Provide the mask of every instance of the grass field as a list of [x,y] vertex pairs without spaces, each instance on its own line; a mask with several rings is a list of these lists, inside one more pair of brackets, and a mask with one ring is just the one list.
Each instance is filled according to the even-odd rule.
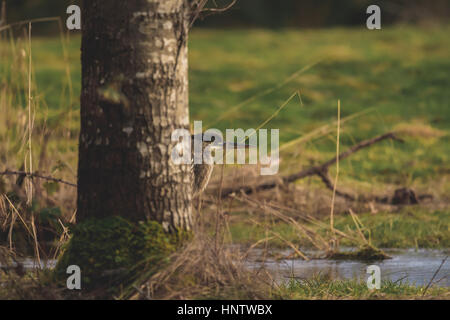
[[[219,129],[241,127],[256,127],[266,119],[296,90],[300,90],[303,105],[295,98],[267,125],[272,128],[280,128],[281,142],[288,142],[336,119],[337,99],[342,101],[342,118],[373,108],[371,112],[344,124],[341,139],[342,148],[355,142],[389,130],[399,130],[407,136],[407,143],[403,145],[386,143],[359,154],[342,163],[342,178],[352,180],[411,185],[441,178],[449,173],[448,157],[450,150],[448,131],[449,123],[450,42],[447,38],[448,28],[423,31],[415,28],[398,28],[371,33],[366,30],[349,30],[341,29],[297,32],[291,31],[272,32],[260,31],[225,32],[199,32],[193,34],[191,44],[191,119],[202,119],[206,124],[214,123],[217,118],[223,119],[216,124]],[[335,151],[335,139],[334,135],[325,135],[305,145],[296,145],[294,151],[299,152],[304,163],[330,157]],[[235,111],[228,111],[234,106],[255,94],[279,84],[291,74],[317,60],[321,62],[276,91],[252,102]]]
[[[302,104],[296,96],[266,127],[279,128],[282,144],[298,138],[336,119],[337,99],[342,103],[342,118],[362,112],[367,112],[343,124],[341,139],[342,149],[362,139],[390,130],[398,130],[406,139],[406,144],[385,143],[355,155],[342,163],[342,177],[351,181],[411,185],[428,183],[448,176],[450,147],[448,131],[450,120],[449,98],[450,42],[447,36],[450,28],[420,29],[409,27],[396,27],[377,32],[370,32],[365,29],[339,29],[306,31],[272,31],[254,30],[222,31],[195,30],[190,36],[190,98],[191,120],[202,120],[205,127],[213,126],[222,130],[226,128],[256,128],[269,117],[296,91],[300,92]],[[78,117],[80,85],[80,38],[73,35],[63,48],[59,38],[32,38],[32,54],[34,73],[37,128],[43,119],[57,131],[69,125],[75,138],[78,128]],[[16,70],[26,71],[26,40],[16,40],[15,48],[5,42],[1,46],[0,74],[2,83],[16,83],[12,103],[16,109],[26,109],[26,76]],[[290,148],[283,149],[285,156],[292,152],[301,152],[300,163],[305,164],[330,157],[335,152],[335,140],[333,131],[328,134],[320,134]],[[75,139],[70,143],[66,139],[60,147],[62,152],[75,150]],[[61,114],[73,110],[70,124],[62,123]],[[281,86],[293,73],[307,66],[311,67]],[[260,96],[236,108],[242,102],[259,94]],[[75,158],[70,165],[75,168]],[[446,179],[444,186],[449,191]]]
[[[339,186],[360,194],[386,194],[399,187],[409,187],[420,193],[434,196],[425,206],[411,206],[394,212],[382,209],[358,212],[363,228],[362,233],[374,245],[382,247],[450,248],[450,196],[450,107],[450,43],[449,26],[425,28],[398,26],[375,31],[339,28],[318,30],[193,30],[189,44],[190,73],[190,121],[203,120],[203,128],[257,128],[275,112],[280,111],[264,128],[280,128],[281,156],[281,174],[287,174],[332,158],[336,151],[336,132],[337,102],[341,102],[341,122],[340,149],[344,150],[362,140],[393,130],[405,143],[388,140],[361,151],[342,161],[340,165]],[[8,30],[0,35],[0,170],[29,167],[28,122],[32,114],[32,163],[34,169],[72,182],[76,181],[79,122],[79,98],[81,87],[80,37],[72,33],[68,38],[52,37],[26,39],[23,30],[14,29],[14,37]],[[279,220],[263,226],[254,223],[255,213],[241,208],[233,211],[229,231],[233,242],[251,245],[267,236],[267,226],[295,245],[307,246],[308,240],[301,237],[291,224]],[[36,200],[27,210],[37,212],[47,219],[61,218],[64,223],[70,221],[75,209],[75,191],[69,187],[46,182],[37,192],[45,196],[45,201]],[[297,298],[323,297],[323,287],[330,287],[330,283],[321,279],[313,292],[302,284],[294,283],[283,289],[286,296]],[[331,297],[344,298],[356,292],[356,297],[373,298],[373,294],[365,290],[363,285],[348,282],[333,285]],[[406,287],[387,283],[384,297],[420,295],[423,289]],[[298,186],[317,194],[330,195],[317,177],[296,182]],[[357,233],[351,216],[339,213],[334,224],[337,229]],[[31,110],[27,108],[29,52],[32,60]],[[14,182],[10,177],[0,177],[0,193],[9,193]],[[330,231],[325,228],[314,227],[313,231],[325,237]],[[286,246],[286,241],[270,241],[277,246]],[[335,169],[331,166],[329,175],[334,177]],[[343,245],[354,245],[343,238]],[[322,217],[323,224],[328,226],[329,221]],[[313,205],[308,214],[315,214]],[[321,202],[313,197],[310,202]],[[441,292],[429,291],[438,296]],[[6,236],[7,230],[0,234]]]
[[[269,117],[295,92],[300,92],[301,101],[296,95],[265,127],[280,129],[281,149],[281,172],[288,172],[329,159],[335,152],[335,124],[337,109],[337,99],[341,99],[342,111],[341,151],[359,141],[394,129],[406,142],[402,144],[387,141],[355,154],[341,163],[340,184],[347,185],[362,192],[382,191],[390,186],[408,186],[440,196],[438,201],[448,204],[450,166],[449,162],[450,94],[450,41],[447,36],[450,26],[426,29],[399,26],[384,29],[380,32],[370,32],[365,29],[287,30],[276,31],[258,30],[193,30],[190,39],[190,106],[191,120],[203,120],[204,128],[212,126],[222,130],[226,128],[256,128]],[[79,100],[81,77],[79,36],[72,35],[64,41],[59,38],[32,38],[33,102],[35,117],[33,137],[33,158],[37,167],[44,132],[49,132],[47,170],[74,182],[76,178],[77,149],[79,125]],[[1,104],[0,148],[6,168],[18,168],[23,164],[27,149],[23,143],[26,130],[27,94],[28,41],[20,30],[15,30],[14,41],[6,31],[0,48]],[[345,123],[347,116],[356,116]],[[285,147],[291,140],[297,142]]]
[[[443,212],[439,211],[430,212],[423,210],[416,210],[408,209],[399,212],[391,213],[384,212],[374,215],[370,213],[365,213],[358,215],[361,221],[363,226],[362,232],[367,240],[377,247],[384,248],[450,248],[450,233],[449,231],[450,219],[448,211]],[[240,243],[252,244],[265,237],[266,229],[269,228],[273,231],[284,236],[284,238],[301,247],[307,247],[311,245],[310,241],[291,224],[280,222],[276,222],[265,225],[256,225],[250,221],[244,219],[240,219],[235,223],[231,224],[231,233],[233,241]],[[336,228],[343,231],[347,230],[356,231],[356,227],[352,220],[351,216],[348,214],[337,217],[335,224]],[[325,224],[320,226],[313,226],[313,230],[325,237],[329,234],[329,220],[327,219]],[[275,247],[285,247],[287,244],[277,238],[270,243]],[[350,246],[355,243],[343,238],[341,244],[345,246]]]
[[280,289],[285,299],[406,299],[404,300],[420,297],[423,299],[448,299],[450,292],[447,288],[434,288],[430,289],[425,287],[420,287],[389,281],[383,281],[380,286],[380,290],[370,290],[363,281],[351,280],[341,281],[343,280],[333,281],[320,275],[312,279],[304,280],[293,280],[289,283]]

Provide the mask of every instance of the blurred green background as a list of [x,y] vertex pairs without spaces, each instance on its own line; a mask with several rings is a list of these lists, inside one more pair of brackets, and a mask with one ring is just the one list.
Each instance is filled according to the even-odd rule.
[[[410,186],[435,184],[440,193],[448,193],[449,156],[450,94],[450,27],[446,20],[450,1],[379,1],[382,11],[382,30],[369,31],[365,25],[367,0],[329,1],[265,1],[241,0],[228,12],[203,19],[190,35],[190,102],[191,120],[203,120],[204,126],[213,126],[222,130],[226,128],[256,128],[273,114],[294,94],[298,92],[266,127],[280,129],[282,148],[282,170],[286,172],[330,158],[335,152],[335,124],[338,98],[341,100],[343,124],[341,139],[342,149],[364,139],[392,130],[399,131],[406,140],[404,144],[385,142],[354,155],[342,164],[342,179],[366,186],[384,188],[374,182]],[[54,133],[53,149],[63,152],[72,151],[71,167],[76,168],[77,135],[79,128],[79,99],[81,78],[80,57],[80,35],[76,32],[61,32],[57,22],[33,23],[32,52],[37,128],[49,127]],[[23,26],[16,26],[2,32],[0,71],[1,83],[8,91],[11,107],[18,109],[26,107],[26,62],[27,44]],[[74,1],[15,0],[7,2],[7,22],[57,15],[64,17],[67,4]],[[14,153],[23,150],[18,142],[9,145]],[[69,130],[72,141],[58,134]],[[54,36],[41,36],[49,30]]]
[[[383,10],[383,23],[388,24],[403,22],[415,23],[443,21],[448,21],[450,14],[450,0],[380,0],[375,2],[370,0],[283,0],[278,1],[268,0],[238,0],[232,9],[211,18],[198,20],[196,25],[204,27],[251,27],[270,28],[303,27],[355,26],[364,24],[366,19],[365,10],[370,4],[378,4]],[[70,4],[81,4],[81,0],[6,0],[9,22],[13,21],[51,16],[59,16],[64,17],[66,9]],[[209,7],[222,7],[228,5],[232,0],[216,0],[209,3]]]
[[[326,161],[336,154],[337,102],[341,101],[341,125],[340,148],[344,150],[362,140],[390,131],[396,131],[405,143],[385,141],[358,152],[341,162],[339,188],[363,195],[389,195],[398,187],[411,187],[419,194],[432,194],[434,198],[419,210],[407,206],[404,212],[410,218],[397,218],[396,213],[363,216],[375,219],[372,225],[377,244],[391,246],[448,246],[450,175],[450,104],[450,46],[449,1],[377,1],[381,8],[382,30],[368,30],[365,24],[367,0],[320,1],[296,1],[240,0],[230,11],[197,21],[189,37],[190,121],[203,120],[204,129],[211,126],[223,130],[227,128],[256,128],[276,114],[264,127],[280,129],[281,151],[281,174],[287,174]],[[7,0],[7,22],[12,24],[0,28],[0,170],[21,168],[27,158],[28,112],[28,72],[30,53],[32,65],[31,104],[34,169],[74,182],[77,169],[81,76],[79,32],[68,32],[56,21],[33,23],[31,43],[27,36],[26,24],[13,24],[19,21],[44,17],[61,16],[64,26],[65,10],[70,1]],[[75,190],[54,184],[44,184],[51,201],[40,204],[40,208],[58,207],[68,222],[75,211]],[[265,232],[252,234],[253,222],[233,227],[232,231],[234,239],[258,241]],[[297,186],[310,190],[318,196],[331,194],[317,177],[299,181]],[[325,200],[319,198],[307,201],[313,214],[317,211],[315,205]],[[10,191],[7,185],[0,180],[0,192]],[[282,224],[280,232],[290,238],[288,229]],[[329,174],[334,177],[334,167]],[[231,171],[236,167],[226,166]]]

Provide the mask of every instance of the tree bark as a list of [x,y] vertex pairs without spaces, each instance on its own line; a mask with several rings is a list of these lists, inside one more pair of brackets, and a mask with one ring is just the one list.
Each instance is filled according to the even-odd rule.
[[188,97],[188,72],[187,39],[189,19],[188,0],[92,0],[84,2],[82,13],[82,68],[81,129],[79,143],[77,222],[92,217],[122,216],[132,221],[155,220],[161,223],[166,231],[172,232],[178,229],[188,230],[191,225],[191,173],[189,165],[176,165],[171,162],[170,155],[172,149],[171,134],[174,129],[189,128]]

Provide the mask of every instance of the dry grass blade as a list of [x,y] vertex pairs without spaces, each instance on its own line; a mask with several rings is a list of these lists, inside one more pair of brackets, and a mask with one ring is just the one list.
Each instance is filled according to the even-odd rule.
[[292,74],[284,80],[275,86],[271,88],[262,91],[252,96],[232,107],[225,112],[220,116],[212,123],[207,126],[206,129],[210,128],[216,124],[241,108],[247,104],[257,99],[265,96],[279,89],[285,85],[293,80],[301,74],[309,70],[322,61],[322,59],[307,65],[298,70]]
[[41,263],[39,247],[38,241],[36,228],[35,221],[34,213],[32,213],[31,216],[31,224],[33,235],[34,244],[35,256],[37,262],[40,267]]
[[[281,112],[295,96],[297,96],[301,99],[300,92],[296,91],[286,100],[279,106],[275,112],[271,115],[261,124],[249,135],[246,138],[244,137],[245,140],[240,141],[236,141],[239,143],[243,143],[258,132],[259,128],[260,129],[267,124]],[[232,149],[227,151],[227,155],[229,153],[231,153],[235,151]]]
[[333,236],[333,238],[335,234],[334,229],[334,207],[335,203],[336,191],[338,181],[339,173],[339,157],[340,151],[339,153],[340,139],[340,100],[338,100],[338,117],[337,128],[336,149],[336,173],[333,190],[332,198],[331,202],[330,223],[330,228]]
[[224,297],[235,299],[239,298],[254,299],[260,299],[264,297],[264,290],[260,290],[265,284],[255,276],[255,274],[246,270],[238,252],[234,252],[232,248],[224,248],[216,251],[213,239],[204,234],[197,234],[183,249],[173,255],[169,265],[138,285],[139,290],[134,289],[135,293],[131,295],[131,299],[191,299],[205,296]]
[[259,240],[252,244],[241,257],[241,259],[246,259],[249,255],[253,249],[254,249],[262,243],[266,243],[271,240],[275,238],[273,237],[266,237],[264,238]]
[[[28,166],[28,171],[32,172],[33,170],[32,143],[32,137],[33,125],[31,108],[32,100],[32,94],[31,96],[32,88],[32,58],[31,35],[31,21],[28,25],[28,46],[29,54],[28,52],[29,57],[28,66],[28,155],[29,159]],[[31,205],[32,200],[33,196],[33,184],[32,179],[27,179],[26,187],[27,199],[27,204]],[[25,169],[27,164],[25,160]]]
[[290,241],[286,239],[279,234],[271,230],[269,230],[269,232],[292,248],[297,255],[307,261],[311,260],[302,252]]
[[[14,212],[21,221],[27,231],[32,238],[34,242],[35,246],[35,253],[39,263],[40,263],[39,252],[39,250],[43,251],[42,250],[37,239],[36,231],[35,229],[34,222],[34,218],[32,215],[32,229],[30,229],[30,228],[22,216],[14,205],[9,198],[5,195],[4,196],[13,210]],[[15,223],[11,223],[10,227],[9,238],[11,249],[12,247],[12,229]],[[15,222],[15,217],[14,220]]]
[[369,244],[369,243],[365,237],[361,229],[362,224],[361,223],[361,222],[357,216],[350,207],[349,210],[349,212],[355,225],[357,229],[357,231],[361,238],[364,243]]
[[218,249],[219,235],[220,230],[219,229],[222,216],[223,218],[222,199],[221,195],[222,191],[224,178],[224,166],[222,163],[221,168],[221,172],[220,183],[217,198],[217,209],[216,214],[215,239],[215,247],[216,251]]
[[[288,142],[283,144],[280,148],[280,152],[281,151],[285,150],[295,145],[306,142],[318,137],[323,136],[331,132],[334,127],[332,126],[337,124],[337,120],[327,124],[326,124],[305,134]],[[376,109],[372,107],[356,113],[350,115],[341,119],[341,125],[346,122],[354,119],[374,111]]]
[[10,206],[22,222],[24,226],[30,235],[33,237],[33,233],[29,228],[27,224],[20,214],[19,212],[11,201],[8,197],[9,196],[4,195],[8,202]]
[[[9,224],[8,241],[10,250],[14,249],[13,248],[13,243],[12,236],[15,223],[18,215],[17,215],[16,211],[12,211],[11,216],[11,220]],[[5,222],[7,221],[6,219]]]
[[48,22],[57,21],[61,18],[59,17],[42,17],[44,18],[39,18],[27,20],[20,21],[5,25],[5,26],[0,27],[0,32],[4,31],[5,30],[11,29],[12,27],[16,27],[32,23]]
[[311,242],[311,244],[319,250],[328,250],[329,247],[328,244],[320,235],[304,225],[302,225],[296,221],[291,217],[289,217],[283,214],[278,210],[276,210],[270,207],[270,204],[263,204],[260,202],[244,195],[241,197],[235,197],[236,199],[255,205],[259,208],[272,215],[292,225]]

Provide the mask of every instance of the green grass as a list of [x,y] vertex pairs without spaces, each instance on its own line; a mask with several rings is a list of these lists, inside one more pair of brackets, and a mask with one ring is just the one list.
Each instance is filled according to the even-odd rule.
[[[190,44],[191,54],[190,58],[191,114],[192,119],[202,119],[206,124],[213,123],[231,107],[259,92],[277,85],[295,71],[319,59],[323,61],[279,90],[246,105],[239,111],[234,112],[215,125],[220,129],[238,127],[256,127],[272,114],[294,91],[300,90],[303,102],[303,107],[295,98],[268,126],[274,128],[280,128],[281,142],[286,142],[310,131],[336,118],[337,100],[341,99],[343,117],[372,108],[374,111],[344,125],[341,137],[342,149],[360,140],[402,126],[418,133],[408,135],[406,145],[386,142],[355,155],[342,163],[342,179],[402,184],[411,184],[417,181],[427,181],[449,171],[448,160],[450,149],[448,134],[450,109],[448,109],[450,77],[448,27],[428,30],[398,27],[372,33],[364,29],[339,29],[311,31],[285,31],[273,32],[254,30],[238,31],[201,31],[193,33]],[[325,159],[335,151],[335,141],[326,136],[303,148],[300,163]],[[420,126],[428,131],[423,134],[414,129]]]
[[[213,125],[222,131],[226,128],[256,128],[279,108],[282,103],[296,91],[300,92],[303,104],[295,97],[266,127],[279,129],[282,144],[302,136],[336,119],[337,99],[341,100],[342,118],[364,111],[368,112],[343,124],[341,135],[341,150],[361,140],[391,130],[398,130],[406,142],[402,144],[386,141],[359,152],[341,162],[340,183],[356,191],[384,194],[386,186],[407,186],[443,195],[446,202],[450,189],[450,137],[449,133],[450,123],[450,37],[450,25],[433,28],[422,28],[407,26],[388,27],[379,32],[368,31],[364,28],[340,28],[317,30],[195,30],[191,33],[189,45],[190,109],[191,120],[203,120],[204,128]],[[47,154],[51,155],[50,166],[44,170],[75,182],[79,123],[79,96],[81,87],[80,38],[72,35],[63,48],[60,38],[32,38],[32,46],[36,109],[35,134],[45,127],[53,131]],[[370,238],[375,245],[383,247],[449,247],[449,212],[445,210],[426,213],[411,207],[406,214],[393,214],[361,215],[361,220],[371,233]],[[2,119],[20,122],[26,118],[26,73],[27,67],[26,42],[16,37],[14,47],[4,40],[0,45],[0,88],[7,83],[11,91],[7,98],[14,111]],[[329,159],[335,152],[335,132],[333,124],[330,134],[320,136],[282,152],[282,172],[291,171]],[[0,148],[9,160],[6,164],[20,167],[26,150],[21,145],[22,132],[18,123],[10,127],[0,125]],[[251,242],[264,237],[264,230],[247,222],[237,222],[232,225],[232,238],[239,242]],[[252,100],[232,112],[227,112],[240,103],[260,93],[274,88],[298,70],[319,60],[322,61],[271,93]],[[274,231],[297,243],[303,243],[291,226],[279,223],[273,225]],[[337,217],[337,226],[344,229],[353,225],[349,217]],[[41,145],[40,141],[34,141],[33,157],[37,162]],[[72,132],[70,138],[66,135],[67,127]],[[300,156],[292,157],[294,151],[300,152]],[[64,47],[68,53],[64,59]]]
[[[439,211],[429,212],[421,210],[406,209],[400,212],[396,213],[365,214],[358,216],[365,228],[363,232],[368,240],[369,238],[377,247],[390,248],[409,248],[413,247],[420,248],[450,248],[450,213],[447,211]],[[336,224],[337,228],[345,230],[349,225],[354,231],[355,227],[350,216],[346,215],[345,217],[340,217]],[[343,244],[348,244],[344,239]]]
[[[376,214],[367,213],[358,215],[364,227],[362,231],[367,239],[374,245],[381,248],[450,248],[450,215],[448,211],[440,211],[428,212],[424,210],[414,210],[411,208],[395,213],[385,213],[381,212]],[[266,237],[265,225],[256,225],[244,219],[240,219],[230,224],[230,229],[233,242],[252,244]],[[292,224],[281,222],[276,222],[268,225],[271,231],[278,233],[285,239],[295,244],[303,247],[307,247],[311,246],[310,242],[306,237],[302,236]],[[348,233],[348,230],[356,231],[356,227],[350,215],[338,215],[335,220],[335,227],[339,230]],[[309,226],[315,231],[324,236],[329,233],[328,225],[328,221],[325,221],[325,227]],[[274,239],[269,242],[270,246],[279,247],[286,247],[286,243],[278,239]],[[340,243],[345,246],[357,245],[347,239],[343,238]]]
[[[268,118],[295,92],[300,92],[302,104],[296,96],[265,128],[280,128],[281,145],[303,136],[324,125],[332,125],[328,134],[318,135],[281,152],[283,173],[321,162],[334,156],[336,146],[335,127],[337,100],[341,100],[341,118],[363,112],[358,117],[342,124],[340,144],[343,150],[361,140],[395,129],[404,140],[404,144],[386,141],[359,152],[341,162],[339,185],[364,193],[384,194],[395,186],[408,186],[437,196],[447,209],[431,211],[411,206],[398,213],[359,214],[365,236],[377,247],[408,248],[450,248],[448,197],[450,190],[450,134],[450,59],[450,25],[431,28],[401,26],[384,28],[380,31],[369,31],[364,28],[340,28],[317,30],[193,30],[189,44],[190,111],[191,121],[202,120],[205,128],[211,125],[221,130],[228,128],[256,128]],[[36,107],[33,148],[34,169],[43,143],[39,138],[45,128],[51,131],[51,138],[47,146],[48,162],[43,171],[71,181],[76,181],[79,122],[79,98],[81,87],[80,38],[72,35],[64,47],[60,38],[32,38],[33,76],[33,101]],[[26,134],[27,106],[27,42],[17,36],[12,44],[6,38],[0,38],[0,126],[0,160],[10,169],[19,169],[26,154],[22,137]],[[385,281],[380,291],[368,291],[366,284],[355,280],[337,282],[318,276],[305,282],[295,280],[280,289],[279,297],[289,299],[329,298],[333,299],[420,298],[425,288]],[[230,228],[233,242],[251,244],[267,236],[265,228],[250,222],[246,213],[240,213],[231,220]],[[270,229],[298,246],[307,246],[311,243],[300,236],[293,226],[282,222],[269,224]],[[65,188],[58,195],[59,203],[68,221],[73,214],[75,194],[68,194]],[[345,232],[356,229],[350,216],[336,215],[335,226]],[[448,289],[429,288],[425,296],[433,298],[449,297]],[[317,64],[281,86],[293,73],[320,60]],[[286,248],[286,243],[274,238],[270,245]],[[311,227],[320,234],[327,235],[328,228]],[[0,192],[5,192],[4,183],[0,178]],[[353,244],[341,238],[341,246]]]
[[[336,119],[337,100],[342,99],[342,117],[373,108],[373,111],[343,125],[341,139],[342,149],[360,140],[400,127],[407,141],[404,145],[386,142],[356,154],[341,164],[342,181],[405,184],[422,184],[450,173],[449,161],[450,147],[448,131],[450,123],[450,62],[448,58],[450,54],[449,25],[436,28],[395,27],[385,28],[380,32],[372,32],[365,29],[283,30],[278,31],[256,30],[194,30],[190,37],[190,106],[191,120],[202,120],[205,126],[213,125],[219,129],[232,128],[255,128],[271,115],[293,92],[300,90],[303,105],[295,98],[266,127],[280,128],[281,142],[287,142]],[[75,111],[71,128],[77,133],[80,86],[80,38],[75,36],[66,45],[68,54],[66,63],[63,53],[63,47],[59,38],[33,38],[32,43],[35,80],[41,104],[37,112],[37,119],[47,118],[49,123],[58,123],[60,114],[68,111],[72,104]],[[334,137],[325,135],[301,147],[300,165],[327,159],[335,150]],[[0,63],[0,76],[2,81],[23,82],[8,66],[21,57],[20,40],[15,51],[2,44],[4,56]],[[234,112],[226,113],[234,106],[258,93],[276,86],[296,71],[318,60],[322,61],[274,92],[249,102]],[[69,66],[73,93],[70,99],[67,71]],[[24,87],[14,99],[24,101]],[[27,68],[24,60],[21,68]]]
[[293,279],[287,284],[281,286],[280,291],[282,296],[286,299],[415,299],[423,297],[427,299],[448,299],[450,292],[448,287],[443,288],[433,287],[427,288],[424,286],[415,286],[400,282],[386,281],[382,281],[381,285],[379,290],[370,290],[365,282],[356,280],[332,280],[324,276],[318,275],[310,279],[300,280]]

